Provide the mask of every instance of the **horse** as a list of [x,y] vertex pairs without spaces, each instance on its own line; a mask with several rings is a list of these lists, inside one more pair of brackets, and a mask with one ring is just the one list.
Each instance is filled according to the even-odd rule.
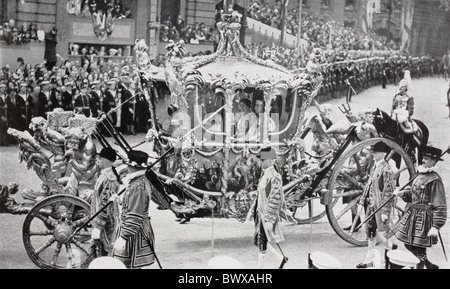
[[[419,129],[416,133],[405,133],[398,122],[392,118],[389,114],[377,108],[373,113],[373,124],[380,136],[394,141],[400,145],[410,156],[413,161],[420,164],[423,150],[427,145],[429,136],[429,131],[426,125],[422,121],[415,119],[411,120],[415,122]],[[399,162],[398,158],[393,158],[397,162],[397,166],[399,166]],[[417,148],[417,154],[415,153]]]

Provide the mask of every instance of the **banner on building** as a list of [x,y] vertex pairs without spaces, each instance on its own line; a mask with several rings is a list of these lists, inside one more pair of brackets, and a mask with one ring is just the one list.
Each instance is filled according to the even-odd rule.
[[414,4],[415,0],[406,0],[403,2],[402,15],[402,38],[401,49],[403,53],[409,53],[411,47],[412,33],[413,18],[414,12]]
[[372,6],[373,8],[373,13],[381,13],[381,0],[373,0]]
[[366,0],[365,3],[366,5],[364,11],[363,27],[362,27],[364,32],[367,33],[372,30],[373,24],[373,17],[375,4],[376,0]]

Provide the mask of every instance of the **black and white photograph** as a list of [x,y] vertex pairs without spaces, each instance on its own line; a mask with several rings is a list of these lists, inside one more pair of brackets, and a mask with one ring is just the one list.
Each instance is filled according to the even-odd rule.
[[41,0],[1,0],[0,9],[0,269],[170,269],[169,284],[196,287],[247,285],[276,285],[281,279],[278,272],[290,271],[293,279],[298,269],[360,270],[383,269],[449,269],[450,239],[449,211],[450,167],[450,0]]

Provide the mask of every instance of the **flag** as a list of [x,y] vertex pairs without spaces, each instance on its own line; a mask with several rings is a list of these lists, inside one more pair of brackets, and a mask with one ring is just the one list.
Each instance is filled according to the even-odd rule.
[[410,48],[411,44],[412,34],[412,29],[414,10],[414,0],[405,0],[403,5],[402,14],[402,36],[401,49],[403,53],[409,53]]
[[381,0],[373,0],[373,13],[381,13]]
[[367,33],[372,29],[373,22],[373,18],[374,6],[375,0],[367,0],[366,4],[365,15],[364,19],[363,20],[363,30],[366,34]]

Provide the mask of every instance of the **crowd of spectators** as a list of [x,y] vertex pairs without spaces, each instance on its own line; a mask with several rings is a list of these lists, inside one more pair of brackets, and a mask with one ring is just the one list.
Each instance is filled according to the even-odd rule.
[[23,43],[26,43],[39,40],[38,33],[38,26],[34,23],[29,23],[31,24],[24,23],[18,26],[15,19],[10,19],[9,21],[5,21],[2,25],[0,22],[0,41],[4,41],[8,44],[15,44],[19,45]]
[[67,10],[69,14],[85,17],[89,17],[97,15],[107,15],[110,10],[111,12],[111,17],[115,19],[120,19],[133,18],[130,8],[124,6],[121,0],[85,0],[81,1],[69,1],[67,5]]
[[[395,50],[399,48],[397,44],[392,39],[388,41],[387,37],[374,33],[362,33],[351,27],[347,27],[332,20],[321,18],[311,13],[303,12],[301,22],[301,38],[308,42],[309,45],[332,49],[357,50],[384,50],[391,49]],[[264,0],[252,0],[249,9],[249,17],[268,25],[281,30],[283,23],[287,34],[297,35],[299,31],[299,14],[297,9],[288,9],[284,18],[284,22],[282,20],[281,1],[271,2]]]
[[[13,69],[8,65],[3,66],[0,72],[0,127],[2,138],[2,145],[15,143],[10,137],[5,144],[4,139],[7,127],[11,127],[22,131],[28,129],[32,117],[40,116],[46,118],[46,114],[56,108],[83,114],[88,117],[98,117],[101,113],[105,113],[125,102],[123,90],[128,90],[135,98],[119,108],[112,116],[112,123],[125,134],[147,132],[149,116],[148,104],[139,86],[140,79],[138,70],[132,58],[119,60],[107,59],[100,58],[92,62],[87,59],[73,60],[67,60],[48,71],[45,62],[34,65],[27,63],[20,56],[17,60],[17,68]],[[107,91],[112,91],[113,98],[106,101]]]
[[74,56],[80,56],[83,58],[87,58],[91,61],[93,61],[95,56],[97,58],[100,57],[112,56],[119,57],[123,57],[124,53],[123,46],[109,45],[88,45],[84,44],[70,43],[69,46],[69,55]]
[[[270,60],[291,70],[294,70],[304,68],[308,62],[311,51],[315,48],[322,48],[320,45],[310,45],[304,49],[296,49],[280,46],[273,43],[269,44],[262,42],[258,44],[254,43],[245,46],[245,48],[252,56],[266,60]],[[400,54],[398,50],[361,50],[339,49],[331,49],[323,48],[324,53],[324,60],[326,63],[330,63],[349,60],[357,60],[363,58],[378,56],[383,56],[381,57],[396,55]]]
[[170,40],[177,41],[182,40],[186,43],[194,44],[198,44],[203,43],[209,41],[217,40],[217,30],[213,27],[209,27],[203,22],[199,23],[195,21],[194,26],[186,25],[184,20],[179,16],[177,16],[177,19],[173,20],[171,16],[167,16],[167,18],[162,21],[160,29],[160,41],[165,42],[169,42]]

